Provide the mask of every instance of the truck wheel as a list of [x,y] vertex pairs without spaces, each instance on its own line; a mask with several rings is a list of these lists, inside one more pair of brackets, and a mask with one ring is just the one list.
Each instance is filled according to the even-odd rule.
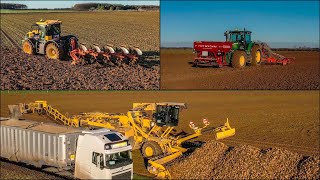
[[29,40],[25,40],[23,43],[22,48],[23,46],[23,51],[28,54],[33,55],[35,54],[35,48],[34,50],[33,46]]
[[51,43],[47,45],[46,48],[46,57],[49,59],[55,59],[53,60],[61,59],[63,54],[62,53],[64,52],[61,52],[61,49],[58,49],[60,48],[55,45],[57,44]]
[[157,142],[153,141],[148,141],[144,143],[142,147],[142,153],[143,157],[148,158],[149,158],[161,155],[162,154],[162,150],[160,146]]
[[246,53],[243,51],[235,51],[232,58],[232,67],[237,68],[242,68],[246,66]]
[[261,51],[259,46],[258,45],[254,45],[251,50],[251,54],[252,58],[251,64],[252,66],[256,66],[261,64]]

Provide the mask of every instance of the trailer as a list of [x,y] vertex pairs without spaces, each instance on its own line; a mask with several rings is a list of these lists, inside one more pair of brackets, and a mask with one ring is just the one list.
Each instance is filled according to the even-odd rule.
[[1,138],[1,157],[13,161],[35,166],[40,168],[44,166],[55,167],[59,171],[69,172],[74,178],[85,179],[132,179],[133,175],[133,171],[132,156],[131,152],[132,148],[127,139],[120,133],[103,128],[94,130],[84,130],[47,123],[24,120],[19,120],[8,118],[1,118],[1,124],[0,128]]

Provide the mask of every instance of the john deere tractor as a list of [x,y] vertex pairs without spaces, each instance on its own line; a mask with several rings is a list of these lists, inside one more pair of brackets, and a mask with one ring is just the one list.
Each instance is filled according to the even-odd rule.
[[222,67],[226,65],[230,66],[237,68],[242,68],[249,64],[253,66],[260,65],[261,63],[261,43],[252,41],[251,38],[251,31],[246,31],[245,29],[240,31],[240,30],[227,31],[223,34],[227,37],[225,42],[211,41],[198,41],[194,42],[194,50],[197,54],[197,58],[194,58],[194,62],[192,63],[194,67],[200,66],[217,67],[215,66]]
[[31,26],[31,31],[27,33],[25,37],[22,41],[22,48],[25,53],[30,54],[40,54],[45,55],[49,59],[62,59],[69,56],[69,52],[78,47],[78,40],[74,35],[61,36],[61,21],[57,20],[41,20]]
[[247,63],[251,64],[253,66],[260,65],[261,63],[261,45],[259,42],[255,42],[251,40],[251,31],[248,31],[244,29],[245,30],[239,30],[227,31],[223,34],[226,36],[226,42],[231,42],[232,44],[232,48],[231,48],[233,53],[229,53],[227,59],[231,60],[231,65],[238,68],[240,67],[244,67]]

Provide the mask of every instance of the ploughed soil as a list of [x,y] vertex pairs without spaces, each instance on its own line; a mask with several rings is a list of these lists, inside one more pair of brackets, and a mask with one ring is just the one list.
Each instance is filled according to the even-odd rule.
[[[296,177],[298,172],[303,175],[302,170],[297,170],[298,167],[308,166],[313,167],[314,160],[303,159],[303,156],[311,156],[315,158],[319,155],[319,91],[313,91],[119,91],[55,91],[51,92],[41,91],[1,91],[1,116],[9,117],[7,105],[12,104],[32,102],[36,100],[47,100],[50,105],[69,117],[82,112],[94,112],[125,113],[132,108],[132,103],[145,102],[182,102],[187,103],[187,108],[180,113],[180,119],[177,131],[193,132],[189,127],[189,122],[193,121],[197,127],[202,127],[202,118],[208,118],[211,127],[216,127],[222,125],[228,117],[231,126],[236,129],[236,135],[219,141],[226,145],[213,145],[214,133],[208,133],[193,140],[207,142],[201,147],[185,158],[196,156],[199,164],[198,169],[202,166],[207,170],[205,175],[222,178],[227,177],[226,173],[230,173],[229,179],[261,176],[257,179],[288,177],[283,175],[273,175],[279,171],[274,169],[276,163],[289,176]],[[133,150],[134,173],[145,175],[149,175],[144,165],[144,161],[139,150]],[[36,114],[23,115],[28,120],[54,122],[46,117]],[[187,177],[188,169],[179,168],[171,169],[173,176],[179,171],[185,172]],[[221,166],[229,170],[224,171],[214,164],[221,162]],[[262,169],[261,174],[247,175],[252,173]],[[183,167],[183,162],[176,161],[178,167]],[[258,167],[245,168],[251,164]],[[212,166],[211,170],[207,168],[206,164]],[[230,169],[235,166],[235,173]],[[222,154],[218,149],[222,146]],[[212,158],[218,156],[218,161]],[[194,165],[190,161],[190,168]],[[256,165],[261,162],[267,164]],[[296,164],[301,160],[300,166]],[[220,158],[219,153],[224,155]],[[208,149],[213,149],[210,153]],[[288,170],[292,167],[292,172]],[[231,160],[234,156],[235,161]]]
[[28,55],[19,50],[6,48],[1,48],[1,72],[1,90],[82,90],[152,90],[160,88],[160,72],[159,59],[153,60],[146,59],[135,64],[131,65],[127,64],[121,64],[117,66],[110,66],[104,67],[98,64],[76,65],[77,66],[71,65],[71,61],[63,61],[47,60],[44,56],[38,55]]
[[320,52],[302,51],[279,51],[278,53],[287,57],[295,57],[295,60],[290,64],[285,66],[279,65],[261,65],[256,67],[248,66],[242,69],[236,69],[229,66],[226,66],[222,68],[202,67],[193,67],[188,63],[193,61],[195,54],[193,54],[191,49],[161,49],[161,89],[235,89],[245,90],[250,89],[260,90],[263,89],[271,90],[282,89],[288,90],[305,89],[320,89],[319,58]]

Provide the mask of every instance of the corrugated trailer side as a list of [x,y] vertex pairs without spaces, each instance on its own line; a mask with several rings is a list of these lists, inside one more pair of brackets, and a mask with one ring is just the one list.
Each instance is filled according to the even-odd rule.
[[43,165],[47,165],[57,167],[63,169],[69,169],[72,162],[71,157],[75,154],[76,148],[76,141],[78,137],[81,132],[74,129],[70,129],[63,127],[59,127],[54,125],[38,123],[29,121],[8,120],[6,121],[1,121],[1,157],[6,158],[12,161],[22,162],[36,166],[40,167]]

